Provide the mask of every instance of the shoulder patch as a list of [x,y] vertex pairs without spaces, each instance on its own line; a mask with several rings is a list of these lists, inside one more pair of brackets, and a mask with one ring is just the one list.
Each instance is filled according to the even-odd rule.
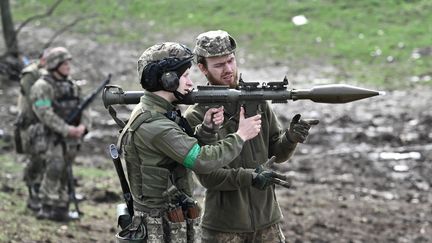
[[52,105],[52,104],[51,100],[47,99],[38,99],[40,100],[36,100],[34,103],[35,106],[39,108],[42,107],[51,107]]

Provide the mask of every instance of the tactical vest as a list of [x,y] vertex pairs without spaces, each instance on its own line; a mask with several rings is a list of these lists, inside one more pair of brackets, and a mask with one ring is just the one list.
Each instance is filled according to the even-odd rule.
[[[137,107],[133,112],[128,122],[120,134],[117,144],[120,152],[124,154],[124,157],[127,164],[130,163],[142,165],[141,168],[142,194],[147,197],[154,198],[165,199],[167,209],[170,203],[169,198],[166,197],[168,191],[174,186],[180,192],[190,192],[188,183],[178,183],[181,182],[180,178],[186,177],[187,169],[175,161],[164,167],[155,165],[144,165],[140,159],[135,143],[134,138],[135,131],[144,123],[164,119],[169,119],[174,121],[178,124],[179,119],[170,113],[164,114],[156,112],[145,110],[141,107]],[[137,203],[134,203],[134,208],[141,211],[147,211],[150,209]]]
[[[66,120],[68,115],[79,106],[80,100],[77,86],[70,80],[67,79],[63,80],[55,80],[51,75],[47,75],[42,78],[50,83],[54,89],[54,94],[55,96],[53,100],[53,109],[56,114],[60,117]],[[75,125],[79,124],[79,121],[75,121]]]

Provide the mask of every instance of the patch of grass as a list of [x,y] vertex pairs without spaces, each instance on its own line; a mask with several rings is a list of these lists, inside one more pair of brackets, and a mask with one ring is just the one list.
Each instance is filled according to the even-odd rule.
[[[385,86],[395,86],[406,85],[412,77],[427,80],[431,77],[432,54],[416,56],[417,50],[423,50],[431,47],[430,38],[432,31],[432,18],[432,2],[425,0],[376,0],[354,1],[332,0],[297,1],[296,0],[252,1],[205,0],[201,1],[179,0],[174,2],[166,0],[152,1],[131,0],[127,1],[109,0],[94,0],[90,5],[88,1],[64,1],[53,16],[70,19],[79,14],[98,14],[97,18],[92,19],[76,27],[76,31],[84,33],[97,33],[99,42],[119,41],[124,42],[141,40],[161,34],[172,40],[177,35],[189,32],[194,33],[188,44],[192,44],[197,33],[210,29],[224,29],[230,32],[248,52],[254,54],[260,62],[284,62],[295,68],[300,68],[306,62],[319,60],[333,64],[343,71],[335,78],[339,80],[351,80]],[[36,12],[40,12],[55,0],[32,1],[15,1],[13,9],[17,22]],[[292,17],[303,14],[309,21],[307,25],[295,26],[292,22]],[[59,21],[43,20],[40,22],[54,27]]]
[[[81,221],[71,222],[67,224],[63,223],[59,223],[47,220],[37,220],[34,213],[26,208],[27,190],[22,179],[22,171],[24,167],[23,163],[15,162],[11,152],[9,153],[0,155],[0,186],[0,224],[3,228],[0,232],[0,242],[94,242],[103,239],[114,239],[116,206],[114,203],[96,203],[90,200],[87,200],[80,203],[80,207],[85,213]],[[101,184],[114,184],[110,180],[114,176],[115,171],[110,170],[108,171],[100,169],[74,165],[74,170],[78,176],[83,177],[82,181],[88,183],[93,187],[97,187]],[[106,188],[109,186],[103,185],[100,188]]]
[[89,179],[93,178],[104,179],[116,177],[116,173],[115,170],[104,170],[93,167],[80,167],[74,166],[74,170],[73,171],[74,175],[81,177],[83,177],[83,179]]
[[14,156],[10,153],[6,153],[8,154],[0,155],[0,162],[2,165],[2,173],[17,173],[22,171],[24,167],[24,164],[16,161],[15,160]]

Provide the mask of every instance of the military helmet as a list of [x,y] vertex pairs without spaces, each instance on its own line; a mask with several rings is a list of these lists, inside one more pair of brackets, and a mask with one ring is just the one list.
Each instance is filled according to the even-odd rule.
[[178,87],[180,78],[187,69],[191,67],[192,63],[193,55],[192,51],[184,45],[173,42],[167,42],[163,43],[157,44],[150,47],[144,51],[138,60],[138,74],[139,80],[143,88],[152,92],[160,90],[175,91]]
[[49,70],[53,70],[57,69],[59,65],[61,65],[64,61],[73,59],[72,58],[72,56],[66,48],[62,47],[56,47],[52,49],[51,49],[46,56],[46,61],[47,69]]
[[194,53],[198,56],[207,57],[221,56],[230,54],[236,51],[236,40],[225,31],[221,30],[216,30],[212,31],[205,32],[199,35],[196,39],[196,44],[194,49]]

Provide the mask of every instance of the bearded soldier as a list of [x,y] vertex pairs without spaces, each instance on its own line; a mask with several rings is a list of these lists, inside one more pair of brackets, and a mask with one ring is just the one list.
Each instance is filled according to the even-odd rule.
[[[145,50],[138,60],[138,79],[141,85],[145,90],[140,102],[133,111],[130,118],[119,139],[126,163],[129,182],[133,199],[134,213],[131,224],[117,235],[117,239],[121,242],[196,242],[193,229],[199,216],[196,203],[192,198],[193,182],[191,176],[191,171],[205,174],[223,166],[239,155],[245,141],[253,138],[260,132],[260,114],[244,120],[244,112],[242,108],[238,129],[227,135],[226,138],[213,145],[202,146],[200,141],[193,137],[194,133],[176,108],[175,102],[182,99],[185,94],[191,91],[193,83],[189,76],[189,70],[192,64],[193,55],[190,49],[179,43],[167,42],[161,44],[157,44]],[[223,121],[223,108],[210,108],[205,114],[201,124],[197,126],[195,133],[211,136],[208,132],[216,129]]]
[[[286,242],[279,224],[283,218],[276,198],[274,185],[271,180],[272,173],[261,166],[272,156],[276,156],[276,162],[284,162],[292,155],[298,143],[304,142],[312,125],[317,124],[318,120],[299,120],[299,114],[291,123],[289,129],[282,129],[276,116],[268,103],[264,102],[260,106],[260,111],[262,118],[262,127],[259,135],[245,144],[240,154],[228,165],[209,174],[199,174],[198,177],[201,183],[207,190],[205,200],[205,209],[202,221],[202,242],[228,242],[232,243],[249,242],[275,243]],[[238,88],[238,72],[235,53],[237,43],[226,31],[218,30],[202,33],[197,37],[194,52],[197,56],[197,62],[200,70],[206,77],[210,84],[217,85],[226,85],[232,88]],[[226,117],[220,129],[210,132],[211,136],[207,136],[206,141],[211,141],[210,138],[223,139],[228,134],[235,130],[239,121],[236,104],[228,104],[224,107]],[[205,106],[197,104],[188,108],[185,115],[192,127],[198,126],[205,115]]]
[[46,163],[46,167],[41,184],[40,191],[40,198],[42,206],[37,215],[37,219],[47,219],[59,221],[66,221],[72,219],[68,213],[69,203],[69,197],[67,191],[67,163],[72,163],[79,148],[81,140],[87,129],[90,129],[90,122],[88,116],[84,115],[78,120],[74,121],[74,124],[68,124],[64,121],[70,113],[78,106],[81,100],[80,90],[75,81],[68,78],[71,71],[71,62],[72,56],[66,48],[62,47],[57,47],[50,50],[46,58],[48,74],[39,79],[32,87],[30,93],[30,99],[32,104],[32,108],[37,118],[37,122],[31,125],[30,129],[31,139],[30,143],[34,150]]

